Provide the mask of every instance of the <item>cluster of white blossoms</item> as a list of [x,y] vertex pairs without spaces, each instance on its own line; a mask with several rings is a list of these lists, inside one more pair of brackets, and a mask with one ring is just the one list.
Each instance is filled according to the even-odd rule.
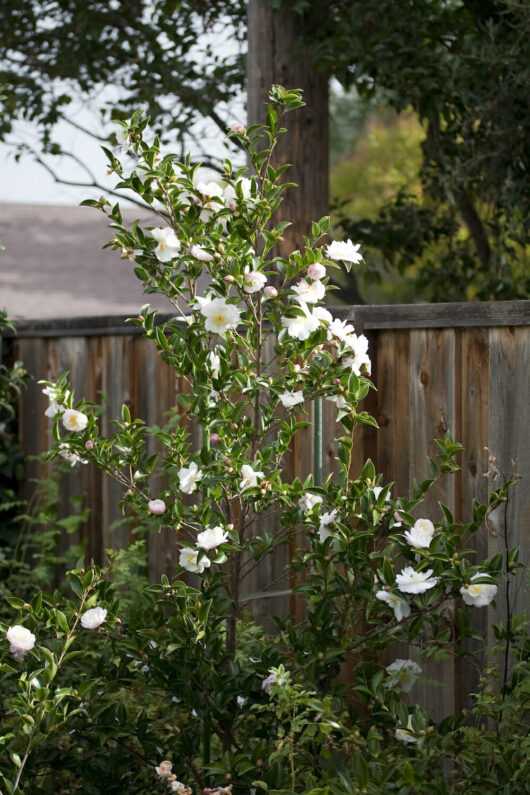
[[28,629],[20,625],[14,625],[6,630],[6,638],[10,645],[10,651],[17,661],[22,661],[27,653],[34,647],[36,640],[35,635]]
[[[318,529],[319,540],[322,544],[332,534],[330,527],[336,520],[338,512],[336,508],[329,512],[319,513],[319,531]],[[305,514],[311,512],[316,506],[320,506],[323,501],[321,496],[306,491],[298,501],[298,505]]]
[[185,547],[181,549],[179,557],[179,564],[186,570],[192,573],[198,574],[202,574],[206,568],[211,567],[211,560],[205,555],[199,556],[200,552],[207,552],[215,549],[228,541],[228,530],[223,530],[222,526],[215,526],[198,533],[196,544],[196,548],[189,547]]
[[[363,335],[356,335],[353,326],[345,321],[333,317],[327,309],[316,305],[325,298],[326,286],[322,280],[326,274],[326,269],[323,264],[316,262],[308,266],[307,279],[302,279],[291,288],[293,302],[298,305],[300,312],[292,317],[283,317],[281,321],[282,327],[286,329],[289,336],[303,342],[323,325],[327,328],[328,341],[336,346],[344,368],[350,369],[358,376],[364,373],[370,374],[371,362],[368,353],[368,339]],[[363,258],[358,252],[359,247],[348,241],[344,243],[333,242],[327,248],[326,254],[329,259],[339,259],[350,262],[358,262]],[[336,396],[337,408],[345,408],[347,403],[342,396]]]

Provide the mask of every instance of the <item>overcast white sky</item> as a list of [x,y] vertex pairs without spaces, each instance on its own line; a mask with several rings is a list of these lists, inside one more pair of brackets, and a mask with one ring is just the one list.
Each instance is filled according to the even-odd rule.
[[[72,187],[56,183],[43,167],[35,163],[29,154],[24,156],[17,162],[13,159],[13,147],[0,143],[0,202],[33,203],[60,205],[76,205],[85,198],[99,198],[102,190],[83,187]],[[58,141],[64,150],[73,152],[87,164],[99,183],[110,187],[117,181],[114,175],[109,178],[106,174],[107,161],[98,141],[84,134],[65,122],[60,122],[55,129],[54,139]],[[202,152],[219,157],[227,156],[219,129],[212,123],[202,121],[196,126],[195,137],[200,142],[201,150],[190,138],[185,147],[199,160]],[[83,126],[102,134],[97,107],[75,100],[69,107],[70,116]],[[47,158],[54,171],[59,172],[64,179],[86,181],[87,175],[69,158],[53,156]],[[196,58],[201,59],[200,49],[210,39],[214,40],[218,53],[231,52],[235,44],[227,35],[224,24],[198,40]],[[229,122],[236,118],[245,121],[245,99],[242,95],[229,107],[219,108],[219,114]],[[11,137],[12,141],[21,140],[38,150],[38,143],[31,124],[19,123]],[[117,89],[110,85],[95,92],[98,108],[105,102],[110,102]]]

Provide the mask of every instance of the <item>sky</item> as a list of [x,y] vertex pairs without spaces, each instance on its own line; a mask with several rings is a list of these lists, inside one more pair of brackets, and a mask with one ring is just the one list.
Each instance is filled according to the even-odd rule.
[[[99,198],[102,190],[83,187],[74,187],[56,183],[51,175],[29,155],[25,155],[16,163],[12,146],[0,142],[0,202],[63,205],[77,205],[85,198]],[[66,122],[60,121],[55,128],[54,138],[64,150],[73,152],[79,159],[88,165],[99,183],[111,187],[116,181],[115,175],[107,176],[107,158],[100,148],[100,142],[80,131]],[[118,90],[114,85],[98,89],[96,93],[96,103],[92,108],[85,102],[74,100],[69,107],[70,117],[88,129],[107,134],[112,130],[112,126],[102,129],[100,118],[97,108],[113,100]],[[203,120],[190,131],[190,139],[184,144],[194,159],[200,159],[201,153],[194,139],[199,141],[203,151],[210,156],[225,157],[227,152],[223,145],[218,127],[212,122]],[[48,156],[47,161],[63,179],[87,181],[87,175],[70,158],[59,156]],[[196,58],[201,59],[201,47],[209,42],[210,37],[214,41],[218,53],[230,52],[234,45],[233,40],[225,38],[224,26],[220,25],[219,30],[214,29],[211,34],[205,34],[198,40]],[[12,141],[22,141],[32,148],[39,150],[37,137],[31,123],[17,123],[10,137]],[[242,95],[228,107],[219,107],[218,112],[229,122],[234,119],[245,121],[245,99]],[[199,174],[201,179],[214,177],[214,173],[205,170]]]

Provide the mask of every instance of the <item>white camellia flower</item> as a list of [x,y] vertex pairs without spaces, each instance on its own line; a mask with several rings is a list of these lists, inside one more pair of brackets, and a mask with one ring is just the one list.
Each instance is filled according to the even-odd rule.
[[409,659],[397,659],[391,664],[385,668],[390,677],[385,683],[385,687],[389,688],[398,687],[405,692],[410,692],[422,669],[417,663]]
[[247,265],[245,268],[244,283],[243,288],[246,293],[251,294],[257,292],[263,288],[267,281],[266,276],[258,270],[250,270]]
[[396,581],[398,589],[404,593],[421,594],[436,586],[438,582],[438,578],[430,578],[433,572],[431,568],[422,572],[417,572],[411,567],[405,567],[400,574],[396,575]]
[[190,249],[190,255],[199,261],[203,262],[207,262],[213,260],[214,256],[205,250],[205,249],[198,245],[193,245]]
[[223,298],[216,298],[200,306],[200,312],[206,319],[205,326],[206,330],[220,335],[233,328],[237,327],[240,315],[240,311],[233,304],[227,304]]
[[435,532],[434,524],[428,519],[419,518],[415,523],[412,528],[404,533],[404,536],[408,544],[414,548],[418,549],[423,548],[427,549],[429,547]]
[[49,407],[45,411],[45,416],[52,418],[65,409],[64,405],[60,404],[55,400],[51,400]]
[[417,738],[413,735],[412,720],[412,715],[409,713],[407,725],[407,729],[397,728],[395,731],[395,738],[400,741],[406,743],[417,743]]
[[[342,395],[337,395],[335,396],[327,396],[326,399],[334,403],[339,410],[346,408],[348,404],[346,398]],[[338,422],[338,416],[337,419]]]
[[346,351],[352,351],[353,355],[343,361],[343,367],[350,367],[356,375],[361,375],[362,368],[364,367],[369,375],[371,371],[371,362],[367,353],[368,347],[368,340],[365,335],[357,335],[355,333],[347,335],[344,341]]
[[391,592],[380,590],[376,594],[376,598],[386,603],[393,608],[395,617],[400,622],[403,618],[407,618],[411,614],[411,609],[409,604],[406,600]]
[[298,391],[286,391],[279,396],[279,400],[285,408],[291,408],[299,404],[304,402],[303,390]]
[[71,431],[81,431],[85,429],[88,423],[88,417],[81,412],[73,409],[67,409],[64,413],[62,419],[63,424],[66,430]]
[[326,268],[323,264],[319,263],[313,263],[309,265],[307,271],[308,277],[314,280],[319,280],[325,277],[327,272]]
[[34,634],[29,630],[21,625],[14,625],[6,630],[6,639],[10,644],[10,651],[18,661],[22,661],[25,655],[34,647],[36,639]]
[[[236,209],[238,196],[235,187],[231,185],[227,185],[224,190],[224,196],[226,204],[233,212]],[[252,202],[252,197],[251,193],[252,183],[251,179],[244,177],[237,179],[237,185],[239,185],[242,193],[243,201],[248,202]]]
[[191,494],[196,490],[197,484],[202,478],[202,473],[195,462],[191,462],[189,467],[182,467],[178,472],[181,490],[186,494]]
[[165,502],[161,499],[153,499],[148,502],[148,509],[151,514],[156,515],[162,515],[166,510],[166,506]]
[[316,314],[312,314],[305,303],[301,303],[300,306],[304,313],[293,317],[282,317],[281,322],[283,327],[287,329],[289,336],[300,341],[304,341],[308,339],[310,335],[320,327],[320,319]]
[[212,528],[208,528],[198,534],[197,539],[197,547],[206,551],[208,551],[217,547],[228,540],[228,531],[224,531],[220,525]]
[[313,310],[313,314],[320,322],[320,326],[324,322],[327,326],[334,320],[331,314],[325,307],[316,306]]
[[329,259],[340,260],[357,264],[362,261],[363,257],[359,252],[360,244],[353,244],[349,238],[347,241],[334,241],[326,248],[326,255]]
[[90,630],[96,629],[105,621],[107,614],[107,610],[98,606],[86,611],[81,617],[81,623],[84,628]]
[[172,771],[172,762],[165,760],[160,763],[160,765],[155,767],[156,773],[162,778],[166,778],[171,775]]
[[215,182],[211,181],[207,183],[202,182],[198,182],[196,186],[196,190],[202,195],[203,199],[221,199],[223,196],[223,188]]
[[322,544],[331,534],[331,532],[329,529],[329,525],[335,521],[336,516],[338,512],[337,509],[333,509],[330,513],[326,512],[320,516],[319,539]]
[[57,386],[52,385],[50,386],[46,386],[43,390],[42,388],[42,393],[50,399],[50,401],[56,401],[61,393]]
[[294,300],[302,304],[313,304],[323,299],[325,295],[325,285],[320,280],[316,280],[310,283],[303,279],[298,282],[299,283],[291,288],[294,293],[296,293]]
[[217,379],[219,375],[221,361],[219,355],[212,350],[207,357],[208,366],[210,370],[213,377]]
[[240,491],[241,493],[248,488],[256,487],[258,484],[258,478],[264,478],[264,473],[260,471],[255,471],[252,466],[248,465],[243,465],[241,469],[242,480],[240,484]]
[[179,565],[188,571],[192,573],[202,574],[206,568],[211,567],[211,562],[208,557],[204,556],[199,560],[198,558],[199,552],[194,549],[186,547],[180,551],[179,560]]
[[155,248],[154,253],[157,259],[161,262],[168,262],[178,256],[179,252],[181,248],[181,244],[172,228],[168,227],[156,228],[151,230],[152,237],[158,242],[158,246]]
[[299,507],[305,512],[311,511],[315,505],[322,503],[322,497],[318,495],[313,494],[309,492],[305,492],[302,496],[298,501]]
[[328,340],[331,341],[335,338],[343,342],[345,342],[349,335],[354,334],[354,327],[345,320],[334,318],[330,323],[328,327]]
[[74,467],[77,463],[86,464],[88,463],[87,460],[83,459],[74,451],[70,447],[69,443],[61,443],[59,446],[59,455],[63,458],[70,463],[71,467]]
[[472,584],[475,579],[487,576],[483,573],[478,573],[471,577],[470,584],[464,586],[460,589],[460,593],[464,601],[467,605],[478,607],[483,607],[489,605],[494,598],[497,592],[497,585],[490,583],[478,583]]

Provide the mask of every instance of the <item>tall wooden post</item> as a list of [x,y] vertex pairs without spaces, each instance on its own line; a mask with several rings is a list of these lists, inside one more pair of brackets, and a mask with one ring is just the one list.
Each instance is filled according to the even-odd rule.
[[284,233],[284,242],[274,251],[283,256],[303,246],[303,235],[309,233],[311,221],[328,214],[329,199],[328,77],[324,74],[316,71],[309,56],[305,54],[301,57],[296,45],[296,16],[285,12],[277,13],[272,10],[268,0],[249,0],[248,19],[248,48],[247,63],[248,125],[264,120],[264,105],[272,83],[280,84],[287,88],[303,88],[306,107],[291,113],[284,120],[289,133],[281,137],[272,165],[290,163],[293,167],[285,173],[285,180],[298,183],[299,188],[288,191],[279,210],[275,215],[275,221],[288,220],[294,225]]

